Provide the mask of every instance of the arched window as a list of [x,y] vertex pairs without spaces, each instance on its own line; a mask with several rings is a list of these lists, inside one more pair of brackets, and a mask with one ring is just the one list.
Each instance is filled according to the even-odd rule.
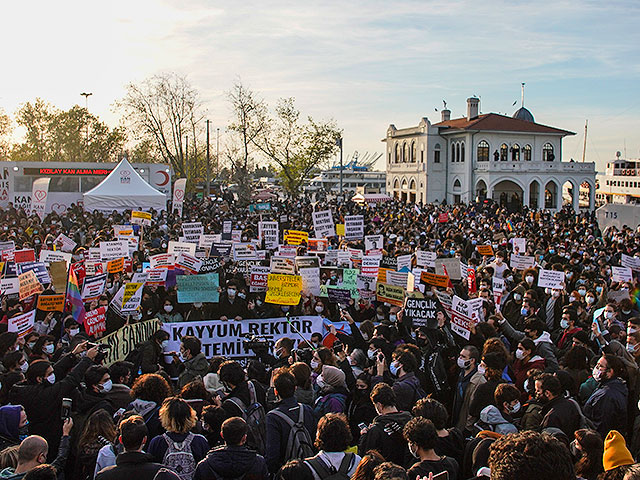
[[542,160],[551,162],[555,159],[553,146],[549,143],[547,143],[543,145],[542,154]]
[[453,188],[458,190],[461,189],[461,183],[459,179],[456,179],[453,185]]
[[523,153],[524,161],[531,161],[532,157],[532,152],[531,145],[528,144],[523,147]]
[[441,147],[439,143],[437,143],[434,147],[434,163],[440,163]]
[[483,161],[481,162],[488,161],[489,161],[489,144],[484,140],[483,140],[478,144],[477,149],[477,161]]
[[456,162],[460,162],[460,143],[456,143]]
[[412,179],[410,185],[410,190],[415,190],[416,188],[416,184],[415,179]]
[[408,146],[406,142],[403,145],[403,163],[405,163],[409,161],[408,148]]
[[414,140],[411,145],[411,162],[416,162],[416,145]]
[[399,181],[397,177],[394,181],[393,185],[393,189],[396,190],[399,188]]
[[507,145],[503,143],[500,148],[500,161],[507,161],[508,153],[508,147]]
[[463,142],[461,142],[461,154],[460,161],[463,162],[465,161],[465,143]]
[[456,160],[455,155],[456,145],[454,142],[451,147],[451,162],[455,162]]
[[400,159],[400,157],[399,146],[397,142],[395,145],[395,157],[394,159],[395,163],[399,163]]
[[512,161],[520,161],[520,146],[516,143],[517,144],[513,144],[511,148],[512,157]]

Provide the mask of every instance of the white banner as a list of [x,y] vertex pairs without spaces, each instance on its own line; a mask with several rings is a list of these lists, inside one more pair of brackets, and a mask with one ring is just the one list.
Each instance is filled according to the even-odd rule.
[[531,256],[512,254],[510,260],[510,265],[512,269],[519,270],[525,270],[529,268],[533,268],[535,264],[535,257]]
[[44,219],[49,189],[50,177],[43,177],[37,179],[33,182],[31,200],[30,209],[30,215],[37,214],[42,221]]
[[186,179],[179,179],[174,182],[173,196],[172,203],[172,211],[178,211],[178,216],[182,218],[183,204],[186,191]]
[[560,271],[540,269],[538,277],[538,286],[544,288],[560,289],[564,288],[564,282],[565,276],[564,271]]
[[278,339],[286,337],[294,340],[296,346],[302,341],[297,331],[309,342],[312,332],[323,332],[322,316],[301,316],[300,317],[280,318],[234,321],[207,320],[194,322],[164,323],[161,327],[170,334],[169,343],[164,352],[179,351],[181,337],[189,335],[195,336],[202,341],[202,351],[208,359],[213,356],[223,356],[229,358],[244,358],[248,356],[253,357],[255,353],[244,348],[243,342],[248,334],[263,336],[273,345]]
[[314,229],[316,233],[316,238],[326,238],[335,236],[335,227],[334,222],[332,216],[331,210],[325,210],[321,211],[313,212],[312,216],[313,216]]

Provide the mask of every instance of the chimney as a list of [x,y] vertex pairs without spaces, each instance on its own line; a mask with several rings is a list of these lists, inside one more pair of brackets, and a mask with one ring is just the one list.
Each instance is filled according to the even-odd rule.
[[474,97],[471,97],[467,99],[467,120],[471,120],[478,117],[479,107],[479,99]]
[[441,120],[442,122],[449,121],[451,117],[451,112],[450,110],[445,108],[441,112]]

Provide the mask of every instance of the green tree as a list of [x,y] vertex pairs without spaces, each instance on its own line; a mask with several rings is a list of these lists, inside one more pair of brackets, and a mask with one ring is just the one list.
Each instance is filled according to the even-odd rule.
[[295,101],[292,97],[278,100],[274,111],[275,115],[268,119],[255,142],[260,151],[271,161],[275,164],[278,175],[285,190],[290,196],[295,197],[301,194],[305,182],[312,173],[326,166],[330,157],[335,154],[338,148],[337,141],[341,136],[342,132],[334,121],[318,122],[309,117],[304,124],[300,122],[300,113],[295,106]]
[[137,136],[138,141],[147,142],[137,153],[146,152],[150,154],[149,146],[153,145],[159,158],[172,166],[178,177],[186,177],[193,181],[200,176],[204,168],[203,153],[206,145],[199,140],[203,137],[204,115],[198,91],[189,84],[185,77],[172,73],[168,73],[148,78],[140,84],[128,84],[126,96],[115,104],[124,112],[127,125]]

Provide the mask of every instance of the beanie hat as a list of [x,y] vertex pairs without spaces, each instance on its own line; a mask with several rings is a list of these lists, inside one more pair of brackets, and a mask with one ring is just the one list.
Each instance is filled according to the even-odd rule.
[[607,436],[604,442],[603,462],[604,470],[609,471],[621,466],[634,464],[635,462],[631,454],[626,445],[624,437],[617,430],[611,430]]
[[336,367],[328,365],[324,365],[322,369],[322,376],[325,383],[333,387],[344,387],[345,383],[346,377],[343,371]]

